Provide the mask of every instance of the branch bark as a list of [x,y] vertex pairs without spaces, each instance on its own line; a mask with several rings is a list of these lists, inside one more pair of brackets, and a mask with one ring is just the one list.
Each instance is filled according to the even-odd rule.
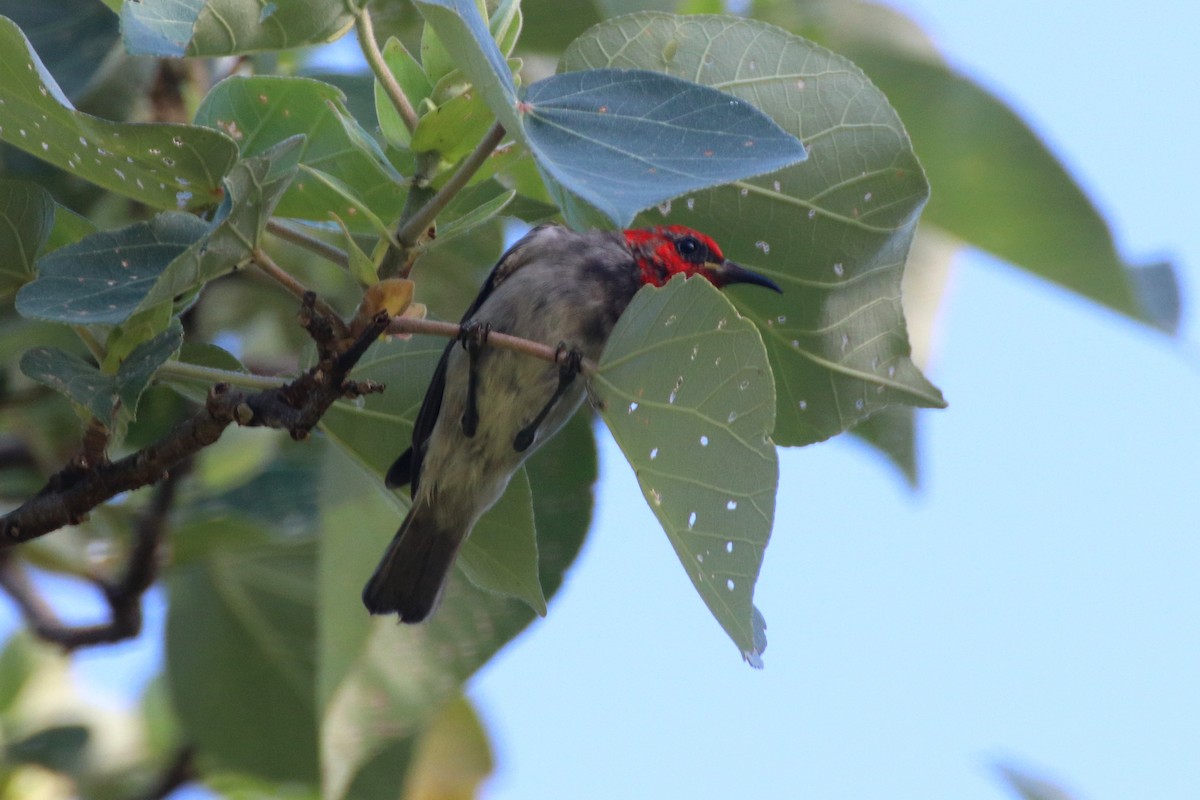
[[295,440],[304,439],[336,399],[382,391],[382,385],[369,381],[356,382],[347,379],[352,368],[389,323],[386,312],[379,313],[359,336],[348,342],[340,335],[345,324],[318,312],[316,296],[310,292],[305,295],[300,314],[301,322],[318,346],[319,363],[288,384],[247,395],[224,384],[216,384],[209,393],[204,408],[172,430],[163,439],[115,462],[91,454],[74,460],[50,478],[46,485],[24,504],[0,518],[0,551],[85,519],[89,511],[118,494],[165,480],[172,468],[217,440],[230,423],[286,429]]

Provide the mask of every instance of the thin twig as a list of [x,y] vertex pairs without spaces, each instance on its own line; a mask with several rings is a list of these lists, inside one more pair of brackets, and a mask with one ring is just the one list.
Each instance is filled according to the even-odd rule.
[[349,257],[345,251],[292,226],[273,218],[266,223],[266,230],[280,238],[302,247],[332,263],[344,268],[349,268]]
[[428,202],[427,202],[403,224],[397,232],[396,238],[402,248],[410,248],[415,244],[440,213],[486,161],[504,138],[505,131],[501,123],[495,122],[474,150],[461,163],[458,168]]
[[311,293],[315,299],[315,309],[326,318],[335,328],[339,336],[343,338],[349,338],[348,329],[338,313],[323,300],[319,298],[295,278],[276,264],[267,253],[260,248],[254,248],[253,253],[253,261],[262,271],[298,298],[303,299]]
[[417,113],[385,61],[376,41],[370,14],[364,4],[356,19],[356,30],[362,51],[376,78],[380,82],[393,105],[410,133],[416,129],[419,119]]
[[126,567],[119,580],[111,581],[100,579],[96,581],[103,592],[110,609],[110,621],[93,625],[73,626],[63,624],[50,606],[35,588],[17,559],[14,550],[0,551],[0,584],[18,606],[32,632],[44,641],[59,645],[69,651],[82,647],[113,643],[136,637],[140,633],[142,624],[141,598],[157,577],[159,553],[179,478],[188,471],[188,462],[184,462],[159,483],[151,503],[138,520]]
[[182,380],[210,384],[223,383],[255,390],[269,390],[286,384],[288,379],[213,368],[179,361],[168,361],[158,367],[155,373],[156,377],[171,380]]
[[[560,365],[566,362],[568,351],[533,341],[491,330],[487,336],[487,345],[521,353]],[[421,334],[457,338],[461,332],[461,326],[453,323],[432,320],[403,317],[393,317],[384,333],[389,335],[400,334]],[[583,359],[580,364],[580,372],[589,376],[597,373],[598,365],[589,359]]]

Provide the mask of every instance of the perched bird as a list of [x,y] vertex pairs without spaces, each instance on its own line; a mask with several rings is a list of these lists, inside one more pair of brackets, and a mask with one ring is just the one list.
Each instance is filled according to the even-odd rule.
[[[727,260],[711,238],[682,226],[663,226],[645,230],[575,232],[557,225],[542,225],[531,230],[502,256],[464,316],[459,340],[446,345],[415,422],[411,447],[394,462],[386,477],[391,488],[411,484],[412,506],[363,592],[363,603],[372,614],[397,613],[403,623],[421,622],[435,609],[458,551],[481,515],[498,500],[521,463],[565,423],[581,403],[585,388],[575,379],[582,358],[598,360],[618,319],[642,285],[663,286],[674,274],[701,275],[717,287],[743,282],[781,291],[775,282]],[[562,367],[515,351],[486,346],[487,333],[496,331],[559,347],[569,354]]]

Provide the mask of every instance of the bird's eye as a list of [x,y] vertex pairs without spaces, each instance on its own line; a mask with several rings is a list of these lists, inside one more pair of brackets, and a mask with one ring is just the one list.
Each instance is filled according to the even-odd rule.
[[679,255],[690,261],[699,263],[707,259],[707,249],[697,238],[690,236],[684,236],[676,242],[676,249]]

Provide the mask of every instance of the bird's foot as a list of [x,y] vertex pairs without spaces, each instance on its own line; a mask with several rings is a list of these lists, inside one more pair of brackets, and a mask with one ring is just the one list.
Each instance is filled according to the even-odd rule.
[[479,418],[477,402],[478,365],[479,357],[491,331],[491,323],[469,320],[460,326],[458,340],[467,352],[469,361],[468,374],[468,389],[466,405],[461,421],[462,430],[466,436],[473,437],[477,431]]
[[568,348],[565,342],[560,342],[556,351],[556,361],[560,364],[558,385],[554,393],[545,405],[528,425],[519,431],[514,440],[513,447],[518,452],[524,452],[533,442],[538,429],[554,406],[567,391],[581,370],[583,356],[580,351]]

